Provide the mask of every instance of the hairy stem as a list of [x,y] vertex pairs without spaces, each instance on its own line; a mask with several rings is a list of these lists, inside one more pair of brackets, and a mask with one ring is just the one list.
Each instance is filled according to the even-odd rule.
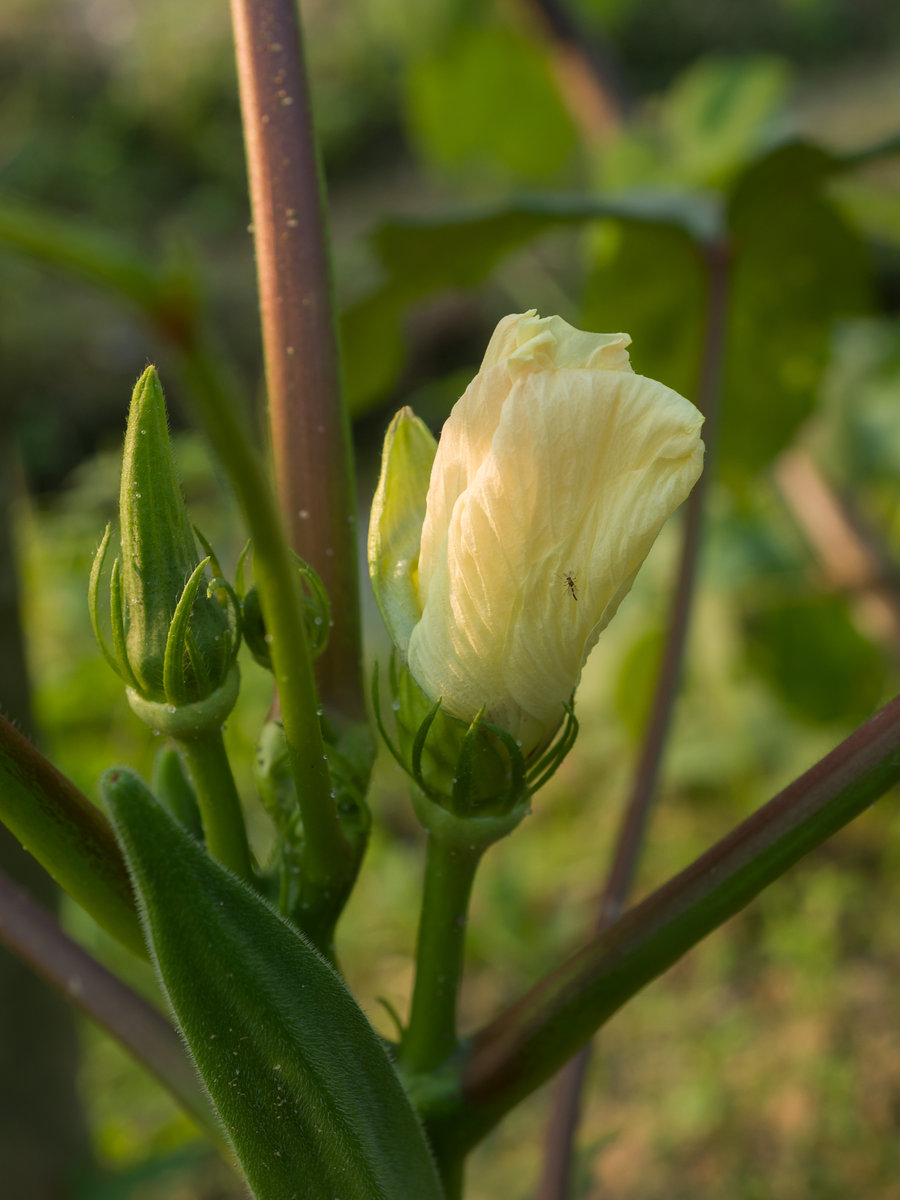
[[220,730],[198,738],[184,738],[175,740],[192,781],[201,816],[207,848],[212,856],[246,882],[253,882],[253,871],[241,804]]
[[458,1050],[457,1025],[457,1001],[463,967],[467,912],[475,874],[481,855],[481,848],[471,851],[458,845],[449,845],[432,832],[428,840],[424,890],[416,953],[416,974],[409,1022],[400,1051],[400,1060],[407,1073],[417,1074],[435,1070]]
[[302,608],[298,573],[282,529],[280,515],[261,460],[239,415],[239,408],[230,383],[214,355],[193,337],[180,345],[185,373],[201,422],[235,489],[253,541],[254,574],[259,591],[292,772],[305,835],[304,874],[322,894],[346,898],[346,881],[353,876],[356,864],[342,832],[328,774],[318,710],[319,705]]

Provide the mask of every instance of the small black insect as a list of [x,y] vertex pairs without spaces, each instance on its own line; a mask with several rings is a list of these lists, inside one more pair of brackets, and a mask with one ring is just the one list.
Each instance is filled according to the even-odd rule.
[[561,578],[566,585],[573,600],[577,602],[578,598],[576,588],[576,580],[570,567],[564,573],[560,578]]

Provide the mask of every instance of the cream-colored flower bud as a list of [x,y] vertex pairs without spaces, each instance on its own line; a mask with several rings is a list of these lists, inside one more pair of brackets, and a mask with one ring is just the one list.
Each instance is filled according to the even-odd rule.
[[559,317],[539,318],[533,311],[504,318],[492,336],[481,369],[446,421],[437,450],[425,427],[407,410],[397,416],[388,435],[369,535],[370,568],[377,597],[392,636],[420,687],[450,714],[469,722],[484,706],[484,719],[508,731],[520,742],[526,755],[544,745],[559,725],[590,650],[629,589],[664,521],[688,495],[702,468],[701,414],[691,403],[664,385],[632,373],[625,334],[599,335],[576,330]]

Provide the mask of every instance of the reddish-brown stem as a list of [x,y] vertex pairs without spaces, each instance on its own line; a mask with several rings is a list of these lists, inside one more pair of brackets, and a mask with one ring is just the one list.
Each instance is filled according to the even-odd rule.
[[694,862],[605,929],[473,1037],[461,1074],[459,1103],[426,1119],[434,1148],[444,1162],[461,1157],[513,1107],[543,1083],[634,994],[665,971],[793,865],[854,818],[900,780],[900,700],[895,699],[815,765]]
[[331,597],[334,623],[328,648],[316,666],[322,703],[336,715],[353,719],[363,715],[355,509],[349,424],[342,400],[323,197],[296,0],[231,0],[253,219],[273,457],[280,500],[294,547],[320,574]]
[[78,946],[61,929],[56,921],[0,872],[0,941],[61,993],[71,1003],[115,1038],[167,1088],[205,1131],[217,1141],[223,1140],[216,1118],[197,1081],[197,1076],[175,1031],[165,1017]]
[[[723,241],[702,249],[708,272],[708,314],[698,388],[698,405],[705,416],[704,437],[707,452],[703,474],[686,502],[681,551],[663,655],[649,717],[595,925],[598,933],[618,919],[633,883],[654,796],[679,683],[690,618],[701,540],[704,510],[716,440],[728,297],[728,247]],[[559,1074],[545,1140],[543,1169],[537,1193],[538,1200],[565,1200],[569,1193],[575,1137],[580,1117],[581,1099],[591,1051],[587,1042]]]

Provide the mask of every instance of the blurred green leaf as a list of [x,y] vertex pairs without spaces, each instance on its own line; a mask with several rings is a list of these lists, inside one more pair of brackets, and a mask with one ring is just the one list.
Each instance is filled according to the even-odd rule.
[[705,184],[720,182],[748,159],[759,146],[766,129],[785,99],[788,83],[788,71],[785,64],[776,59],[759,57],[737,58],[710,56],[699,61],[681,74],[661,105],[661,117],[680,179]]
[[662,630],[652,629],[640,635],[629,648],[620,666],[615,691],[615,708],[631,737],[636,743],[644,732],[649,714],[664,648],[665,636]]
[[362,415],[390,390],[403,367],[404,357],[403,319],[407,304],[405,288],[386,288],[373,293],[343,311],[341,315],[341,342],[343,350],[344,384],[348,405],[353,416]]
[[[562,225],[609,218],[656,231],[660,242],[670,242],[678,256],[673,284],[697,271],[699,263],[692,241],[715,237],[721,223],[717,202],[706,194],[661,190],[638,190],[606,196],[558,193],[551,195],[521,194],[502,204],[461,213],[420,218],[394,218],[381,223],[372,236],[373,246],[387,277],[379,289],[344,311],[341,337],[345,351],[347,393],[351,409],[357,415],[372,407],[392,386],[404,363],[402,327],[405,310],[418,298],[442,290],[480,286],[502,260],[543,233]],[[641,299],[647,294],[646,277],[657,268],[652,246],[649,258],[639,265],[640,276],[629,282]],[[684,297],[680,291],[671,298],[678,317],[684,312]],[[606,327],[622,328],[619,318],[610,319]]]
[[689,397],[696,396],[706,315],[707,279],[701,253],[695,241],[679,226],[622,221],[602,246],[586,289],[582,319],[584,328],[602,330],[624,330],[633,337],[632,360],[636,372],[657,379]]
[[424,156],[436,167],[453,170],[465,169],[502,177],[507,174],[524,183],[552,182],[564,170],[577,144],[577,132],[559,95],[544,50],[507,29],[470,26],[460,31],[453,45],[416,62],[410,71],[407,88],[408,118],[415,138]]
[[828,362],[833,323],[840,317],[866,312],[870,302],[870,270],[865,246],[824,193],[835,163],[826,153],[808,144],[796,143],[782,147],[748,169],[735,186],[729,216],[734,252],[728,331],[720,460],[725,478],[735,483],[765,466],[786,445],[815,406],[819,383]]
[[102,787],[137,891],[152,954],[174,1012],[257,1200],[336,1200],[440,1200],[442,1192],[422,1130],[380,1041],[334,970],[291,925],[213,859],[160,806],[135,774],[122,768],[105,774]]
[[749,664],[770,684],[786,706],[797,715],[817,723],[837,721],[853,723],[869,717],[881,700],[886,686],[886,667],[878,650],[860,634],[850,618],[843,600],[832,595],[792,600],[747,616],[745,623],[746,653]]

